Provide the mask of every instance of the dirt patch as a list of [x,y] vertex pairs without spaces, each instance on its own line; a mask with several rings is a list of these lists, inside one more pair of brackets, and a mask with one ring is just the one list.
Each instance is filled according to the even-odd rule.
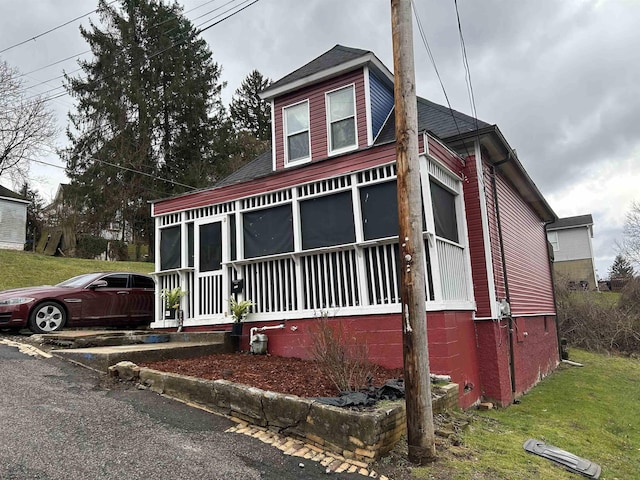
[[[339,394],[338,389],[321,370],[315,361],[267,355],[254,355],[243,353],[235,354],[219,354],[191,359],[174,359],[149,363],[144,363],[139,365],[161,371],[175,373],[213,380],[223,379],[252,386],[264,390],[304,397],[333,397]],[[402,369],[389,370],[374,365],[371,372],[372,386],[380,386],[390,379],[403,377]]]

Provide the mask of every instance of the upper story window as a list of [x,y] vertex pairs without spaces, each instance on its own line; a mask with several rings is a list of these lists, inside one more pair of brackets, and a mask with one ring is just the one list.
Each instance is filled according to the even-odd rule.
[[547,232],[547,236],[549,243],[551,243],[554,252],[558,251],[560,250],[559,245],[558,233],[554,231],[552,232]]
[[326,94],[328,139],[329,154],[336,154],[356,148],[357,144],[355,109],[355,90],[353,85],[351,85]]
[[294,105],[283,108],[285,139],[285,153],[286,165],[298,163],[308,160],[310,156],[309,114],[309,105],[308,100]]

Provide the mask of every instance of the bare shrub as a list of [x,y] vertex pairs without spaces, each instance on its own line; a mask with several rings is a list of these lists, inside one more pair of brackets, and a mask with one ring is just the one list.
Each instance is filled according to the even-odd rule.
[[365,342],[360,342],[356,337],[348,335],[341,321],[330,322],[327,312],[323,312],[315,322],[310,332],[312,340],[312,355],[321,370],[341,392],[348,391],[356,391],[367,386],[370,381],[373,366],[368,358],[368,348]]
[[[640,352],[640,283],[636,283],[635,290],[623,295],[619,303],[607,302],[603,294],[596,292],[572,291],[565,287],[566,283],[560,281],[556,286],[557,311],[560,334],[573,346],[599,352],[635,353]],[[635,298],[635,301],[625,299]]]

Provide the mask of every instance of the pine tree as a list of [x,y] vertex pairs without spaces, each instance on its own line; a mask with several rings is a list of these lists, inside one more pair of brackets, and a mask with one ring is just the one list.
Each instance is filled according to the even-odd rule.
[[227,115],[221,100],[221,67],[213,61],[211,52],[188,19],[184,17],[180,6],[151,0],[120,0],[120,4],[99,0],[100,25],[92,24],[86,29],[81,27],[81,33],[93,51],[93,59],[79,62],[84,74],[78,77],[65,76],[67,89],[77,102],[75,112],[69,114],[70,124],[67,133],[71,146],[63,152],[74,191],[83,203],[77,209],[96,226],[118,219],[128,226],[135,240],[146,238],[151,246],[153,226],[149,213],[148,200],[180,193],[192,188],[209,186],[219,178],[221,170],[228,161]]
[[613,263],[609,270],[609,276],[611,279],[616,278],[633,278],[635,274],[634,269],[630,262],[622,255],[618,254],[615,258]]
[[35,246],[39,240],[44,222],[43,215],[44,204],[42,198],[37,191],[31,189],[30,185],[26,182],[24,182],[19,194],[31,202],[27,206],[27,219],[26,226],[27,242],[31,244],[28,249],[31,250],[35,250]]
[[259,93],[271,84],[271,80],[265,77],[257,70],[253,70],[243,81],[233,96],[230,106],[230,112],[233,124],[237,132],[244,131],[248,131],[261,141],[268,142],[271,140],[271,108],[269,103],[264,101],[259,97]]

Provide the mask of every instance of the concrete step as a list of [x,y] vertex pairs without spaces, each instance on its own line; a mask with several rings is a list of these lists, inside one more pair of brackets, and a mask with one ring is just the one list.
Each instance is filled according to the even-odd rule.
[[65,359],[102,372],[106,372],[108,367],[122,361],[130,361],[134,363],[139,363],[157,361],[169,359],[189,358],[224,353],[232,353],[233,349],[230,342],[224,342],[224,335],[219,335],[217,341],[210,340],[206,341],[172,341],[160,343],[151,343],[131,345],[106,346],[96,347],[52,350],[50,353]]

